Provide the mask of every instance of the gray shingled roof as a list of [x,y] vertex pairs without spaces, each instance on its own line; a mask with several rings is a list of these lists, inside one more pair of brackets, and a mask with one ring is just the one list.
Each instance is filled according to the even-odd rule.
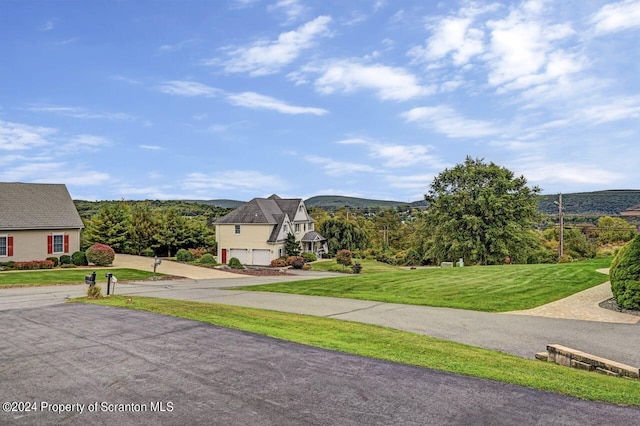
[[309,231],[302,237],[301,242],[305,242],[326,241],[326,239],[321,235],[315,231]]
[[61,184],[4,183],[0,183],[0,230],[49,229],[76,229],[84,227],[80,217],[65,185]]
[[275,225],[284,219],[284,214],[274,199],[267,199],[255,198],[215,221],[216,224],[271,224]]

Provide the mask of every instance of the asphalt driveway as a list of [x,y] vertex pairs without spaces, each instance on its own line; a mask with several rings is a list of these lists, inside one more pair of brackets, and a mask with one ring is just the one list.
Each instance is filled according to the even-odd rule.
[[155,314],[92,305],[63,304],[33,309],[0,311],[0,398],[2,402],[15,401],[30,402],[32,411],[0,412],[0,423],[32,425],[56,424],[79,425],[92,424],[181,425],[190,424],[237,425],[394,425],[455,424],[528,425],[551,424],[574,425],[628,425],[638,423],[640,409],[584,401],[512,385],[364,358],[290,343],[252,334]]

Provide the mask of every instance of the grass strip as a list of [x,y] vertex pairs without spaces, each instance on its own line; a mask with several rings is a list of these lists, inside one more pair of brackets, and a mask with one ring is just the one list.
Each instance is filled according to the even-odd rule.
[[640,381],[606,376],[519,357],[503,353],[383,327],[333,319],[217,304],[139,297],[113,296],[97,300],[77,299],[72,301],[139,310],[199,321],[219,326],[246,331],[306,345],[427,368],[510,383],[585,399],[624,405],[640,406]]
[[[152,272],[123,268],[106,269],[98,268],[81,268],[79,269],[45,270],[31,271],[9,271],[0,273],[0,288],[27,286],[42,286],[64,284],[84,284],[85,276],[90,274],[96,270],[96,283],[106,283],[105,273],[111,273],[120,281],[143,280],[148,279],[153,276]],[[156,274],[159,277],[164,274]]]
[[[394,303],[454,308],[490,312],[504,312],[527,309],[550,303],[607,281],[608,277],[595,269],[610,267],[611,258],[561,264],[475,266],[459,268],[442,268],[409,270],[397,268],[390,271],[368,273],[338,277],[242,287],[242,291],[262,291],[357,299]],[[328,271],[332,269],[331,262],[323,262],[318,267]],[[371,264],[363,262],[364,273]]]

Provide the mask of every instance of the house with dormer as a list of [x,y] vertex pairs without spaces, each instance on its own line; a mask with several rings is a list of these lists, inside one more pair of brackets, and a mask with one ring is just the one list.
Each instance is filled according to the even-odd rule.
[[239,207],[225,216],[215,221],[218,262],[225,264],[233,257],[237,258],[242,264],[253,265],[269,265],[271,261],[285,255],[285,244],[288,234],[293,234],[300,245],[302,252],[312,252],[319,256],[327,251],[326,239],[314,230],[315,221],[310,217],[302,199],[283,199],[274,194],[267,198],[255,198]]

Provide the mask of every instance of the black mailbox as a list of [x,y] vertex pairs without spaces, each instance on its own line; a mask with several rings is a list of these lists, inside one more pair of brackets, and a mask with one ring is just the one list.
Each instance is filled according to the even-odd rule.
[[86,275],[85,278],[85,284],[91,286],[95,285],[96,281],[96,273],[95,271],[90,275]]

